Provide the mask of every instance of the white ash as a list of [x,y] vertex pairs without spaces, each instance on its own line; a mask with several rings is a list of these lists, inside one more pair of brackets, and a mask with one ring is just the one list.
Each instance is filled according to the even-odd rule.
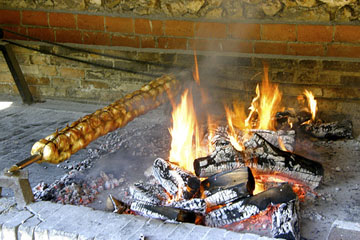
[[56,181],[50,185],[43,182],[40,183],[33,188],[34,196],[35,200],[42,200],[65,204],[80,205],[87,205],[94,201],[97,194],[107,189],[113,189],[119,186],[120,184],[119,180],[112,175],[108,175],[103,172],[100,173],[100,176],[94,179],[90,179],[84,180],[85,176],[81,171],[71,170],[70,172],[64,175],[61,179]]
[[272,215],[272,227],[271,232],[275,238],[281,238],[299,240],[300,238],[299,216],[298,211],[299,205],[298,207],[298,203],[295,198],[294,200],[284,203],[280,204],[276,210]]

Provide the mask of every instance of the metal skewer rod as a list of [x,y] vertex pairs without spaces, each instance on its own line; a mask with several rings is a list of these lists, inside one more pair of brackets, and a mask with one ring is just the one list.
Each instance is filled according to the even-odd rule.
[[26,167],[31,164],[40,160],[41,160],[42,156],[43,155],[38,154],[34,154],[36,155],[33,155],[20,162],[16,163],[16,164],[9,168],[8,172],[11,173],[18,171]]

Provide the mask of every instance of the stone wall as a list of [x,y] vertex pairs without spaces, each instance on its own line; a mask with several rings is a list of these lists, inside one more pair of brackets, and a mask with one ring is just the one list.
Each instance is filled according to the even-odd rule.
[[341,22],[358,21],[360,16],[360,3],[356,0],[125,0],[36,0],[0,0],[0,5],[4,8],[42,9],[47,10],[84,11],[90,12],[145,16],[193,18],[225,19],[248,20],[262,20],[267,19],[273,21],[304,21],[325,22],[332,21]]

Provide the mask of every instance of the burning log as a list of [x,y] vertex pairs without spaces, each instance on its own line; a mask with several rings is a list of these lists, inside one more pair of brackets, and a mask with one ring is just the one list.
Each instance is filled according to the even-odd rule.
[[183,211],[179,209],[167,206],[158,206],[146,203],[137,202],[133,202],[130,207],[131,210],[140,215],[146,217],[164,220],[175,222],[179,221],[182,222],[194,222],[195,220],[195,214],[191,212]]
[[196,176],[201,177],[209,177],[217,173],[232,170],[244,166],[243,158],[240,152],[239,152],[233,147],[228,139],[223,138],[219,138],[215,140],[215,151],[211,155],[201,158],[195,159],[194,164],[194,168]]
[[314,124],[312,123],[304,125],[303,129],[309,134],[317,138],[321,138],[333,140],[335,139],[346,138],[352,138],[352,122],[349,120],[345,120],[340,122],[337,121],[329,123],[316,123]]
[[156,108],[164,102],[167,98],[167,92],[172,91],[176,92],[179,88],[179,82],[171,75],[165,75],[152,81],[148,84],[143,86],[141,89],[134,92],[113,103],[108,106],[82,118],[61,130],[54,133],[39,141],[34,144],[31,151],[31,155],[41,155],[40,162],[47,162],[55,164],[64,161],[79,150],[87,146],[90,142],[107,133],[125,125],[136,117]]
[[244,195],[252,194],[255,185],[254,183],[254,179],[250,170],[248,167],[242,167],[237,169],[213,175],[202,182],[201,185],[203,189],[206,196],[208,196],[222,190],[234,187],[234,186],[243,185],[243,191]]
[[161,185],[157,184],[152,184],[139,182],[134,184],[134,186],[129,188],[130,193],[133,199],[137,201],[140,201],[145,203],[149,203],[157,205],[159,205],[163,203],[167,200],[168,196],[166,195],[166,191]]
[[271,232],[274,238],[278,238],[291,240],[295,240],[300,239],[300,231],[298,214],[299,210],[298,201],[294,200],[288,201],[290,202],[280,204],[272,214],[272,227]]
[[254,179],[250,169],[246,167],[242,167],[234,170],[214,175],[205,180],[201,184],[205,196],[206,196],[205,200],[208,206],[214,206],[228,203],[240,198],[249,197],[253,192],[255,185]]
[[324,172],[322,165],[319,163],[298,155],[288,152],[283,151],[275,147],[258,134],[256,132],[251,139],[244,143],[246,150],[247,158],[247,163],[251,169],[256,171],[256,174],[268,174],[274,177],[285,177],[287,181],[293,179],[304,184],[312,189],[316,188],[321,180]]
[[196,176],[174,164],[164,160],[158,157],[154,162],[153,167],[153,174],[155,178],[166,190],[170,194],[175,197],[182,199],[189,199],[199,192],[200,186],[200,180]]
[[202,214],[202,215],[205,214],[206,208],[207,207],[206,203],[204,199],[197,198],[193,198],[193,199],[181,201],[176,201],[172,202],[170,206],[175,208],[192,212]]
[[267,141],[276,147],[280,149],[284,148],[288,151],[293,152],[295,147],[295,131],[293,130],[289,130],[287,131],[283,130],[275,131],[258,129],[254,129],[250,131],[253,133],[257,133]]
[[275,117],[277,124],[276,128],[279,129],[292,129],[296,127],[298,127],[305,122],[309,121],[312,117],[312,113],[310,111],[304,110],[299,111],[301,112],[296,112],[293,110],[287,110],[283,112],[277,112],[275,116]]
[[227,225],[242,221],[265,210],[270,206],[289,202],[296,199],[296,196],[292,189],[290,185],[286,184],[282,184],[284,185],[274,188],[272,188],[256,195],[248,198],[243,198],[231,204],[229,204],[223,207],[210,212],[205,216],[205,225],[213,227],[223,227]]

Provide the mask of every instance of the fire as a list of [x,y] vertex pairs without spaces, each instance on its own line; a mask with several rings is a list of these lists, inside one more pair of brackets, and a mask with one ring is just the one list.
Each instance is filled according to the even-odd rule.
[[315,121],[315,118],[317,110],[317,101],[316,101],[314,96],[312,92],[307,90],[306,91],[305,89],[304,94],[307,98],[308,103],[310,111],[312,115],[312,121]]
[[[239,151],[243,151],[245,149],[244,148],[238,138],[238,134],[235,129],[234,124],[238,129],[242,129],[243,124],[242,120],[244,115],[240,112],[243,112],[239,106],[235,103],[233,103],[233,110],[225,106],[226,116],[228,124],[228,132],[230,141],[232,145],[235,149]],[[233,125],[233,121],[234,119],[234,123]]]
[[191,93],[189,96],[189,90],[185,90],[181,98],[180,104],[174,108],[172,115],[173,122],[173,126],[169,130],[172,137],[171,147],[169,159],[172,162],[176,163],[180,166],[192,172],[194,171],[193,166],[193,161],[196,155],[193,149],[193,137],[195,129],[196,124],[195,113]]
[[281,101],[281,94],[276,84],[270,84],[268,76],[268,70],[269,68],[267,64],[264,64],[264,73],[263,80],[261,84],[260,89],[257,85],[257,98],[260,101],[256,104],[259,106],[255,109],[258,114],[258,123],[257,128],[260,129],[274,130],[274,122],[272,119],[275,115]]
[[244,115],[241,106],[233,104],[233,111],[231,111],[226,107],[228,121],[233,121],[235,126],[240,129],[259,129],[274,130],[274,124],[273,117],[279,109],[280,104],[282,95],[277,85],[269,83],[268,72],[268,65],[264,63],[264,74],[263,79],[261,85],[256,85],[256,95],[253,99],[249,108],[250,112],[245,120]]
[[195,81],[199,86],[200,84],[200,78],[199,74],[198,65],[196,51],[194,48],[194,66],[193,77]]

